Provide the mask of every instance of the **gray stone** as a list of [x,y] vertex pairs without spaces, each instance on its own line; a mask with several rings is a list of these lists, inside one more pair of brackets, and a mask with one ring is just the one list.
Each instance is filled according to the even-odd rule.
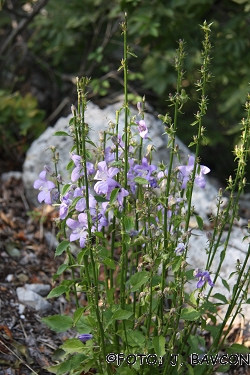
[[32,291],[44,297],[47,296],[51,288],[52,287],[48,284],[41,284],[35,283],[37,284],[25,284],[25,288],[28,290]]
[[[69,176],[65,173],[67,165],[69,161],[69,155],[72,145],[72,139],[69,137],[52,137],[53,133],[60,130],[67,131],[69,122],[72,116],[70,115],[66,118],[61,118],[56,124],[54,128],[48,128],[32,145],[28,152],[24,165],[23,181],[29,198],[35,204],[37,204],[37,192],[33,188],[33,184],[46,163],[51,165],[51,155],[49,151],[45,152],[46,148],[51,145],[57,146],[60,154],[60,163],[59,170],[66,182]],[[248,241],[242,241],[243,237],[247,234],[246,223],[242,220],[233,227],[225,259],[221,271],[221,275],[229,284],[232,291],[235,281],[235,277],[229,278],[231,272],[235,270],[236,262],[238,258],[242,263],[248,248]],[[207,184],[204,190],[195,185],[192,200],[195,211],[203,219],[205,228],[209,228],[211,224],[209,220],[209,216],[216,213],[217,208],[218,184],[208,177],[206,177]],[[90,102],[85,115],[85,120],[89,125],[90,129],[90,139],[98,144],[99,142],[99,132],[108,129],[109,122],[115,122],[115,113],[123,104],[119,103],[109,106],[103,110]],[[145,143],[145,150],[148,143],[153,145],[157,151],[153,153],[153,163],[157,163],[163,161],[166,165],[169,160],[169,149],[166,148],[168,140],[167,136],[163,135],[164,131],[162,124],[157,118],[149,114],[145,114],[145,120],[149,130],[149,136],[153,141],[147,140]],[[208,240],[205,232],[201,232],[193,228],[197,227],[194,217],[192,228],[192,235],[190,239],[188,254],[188,262],[192,268],[198,268],[205,269],[207,256],[206,251],[208,244]],[[176,137],[176,143],[179,147],[180,153],[181,164],[187,164],[188,155],[192,154],[188,148]],[[212,294],[219,292],[229,298],[231,297],[231,292],[228,292],[222,284],[221,279],[218,278]],[[221,255],[222,246],[218,249],[210,272],[215,272]],[[122,111],[119,124],[120,133],[122,133],[124,125],[124,115]],[[196,281],[187,285],[187,291],[193,291],[196,287]],[[227,206],[227,198],[223,198],[223,207]],[[224,242],[227,234],[225,231],[221,240]],[[132,116],[136,115],[136,111],[132,111]],[[247,310],[246,317],[250,316]],[[178,164],[174,163],[174,167]]]
[[[35,205],[38,205],[37,197],[38,193],[33,187],[34,182],[38,177],[39,173],[44,169],[44,165],[49,165],[53,167],[52,160],[52,155],[48,147],[52,145],[57,147],[60,157],[60,162],[57,168],[66,182],[69,178],[69,174],[66,167],[70,160],[69,153],[73,145],[72,137],[66,137],[52,136],[56,131],[64,131],[69,132],[69,122],[72,117],[71,113],[68,117],[59,119],[53,128],[49,126],[46,130],[38,139],[33,142],[27,153],[23,168],[23,180],[28,200]],[[97,144],[99,143],[99,132],[107,130],[110,122],[115,122],[116,111],[123,105],[119,103],[109,106],[103,110],[89,101],[85,116],[85,122],[88,123],[90,130],[89,136],[92,141]],[[156,119],[153,115],[145,113],[145,120],[149,130],[149,136],[153,141],[146,140],[145,145],[153,143],[157,151],[153,155],[153,162],[163,161],[167,164],[169,152],[166,148],[168,138],[166,135],[162,135],[164,131],[161,120]],[[182,162],[186,163],[188,155],[192,153],[187,148],[178,138],[176,142],[178,145]],[[124,111],[122,111],[119,123],[119,130],[122,135],[124,125]],[[136,110],[132,111],[131,117],[136,115]]]
[[34,309],[39,312],[45,312],[49,311],[52,307],[51,304],[38,294],[33,291],[28,289],[24,287],[18,287],[16,290],[18,299],[21,304],[26,305]]

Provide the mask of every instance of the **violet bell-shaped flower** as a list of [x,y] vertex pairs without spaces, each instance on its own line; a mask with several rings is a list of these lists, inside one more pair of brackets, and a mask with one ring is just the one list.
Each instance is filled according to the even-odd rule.
[[[181,173],[183,178],[181,188],[185,190],[188,181],[190,180],[192,172],[194,168],[195,159],[194,156],[189,156],[188,164],[184,166],[179,166],[178,169]],[[204,189],[206,184],[206,183],[204,176],[202,176],[210,172],[209,168],[203,165],[197,165],[197,169],[200,173],[196,173],[195,180],[194,182],[200,187]]]
[[[120,188],[119,189],[117,196],[117,200],[120,206],[124,205],[123,204],[123,201],[124,197],[128,196],[129,194],[129,193],[126,189],[122,188],[120,184],[118,183],[117,182],[116,188]],[[111,192],[111,190],[108,194],[107,192],[107,196],[106,196],[109,201]]]
[[177,256],[181,256],[185,250],[186,246],[184,243],[178,243],[177,248],[176,246],[175,252]]
[[95,176],[94,177],[95,180],[100,180],[95,184],[94,189],[97,194],[105,194],[109,193],[118,185],[116,181],[111,177],[113,177],[119,172],[119,168],[112,167],[108,168],[106,161],[103,161],[98,163],[98,170]]
[[[71,174],[71,178],[72,182],[75,182],[84,175],[84,169],[82,165],[82,160],[81,156],[71,153],[71,159],[72,159],[75,165],[75,167],[72,172]],[[87,171],[87,175],[90,175],[95,173],[94,165],[92,163],[88,162],[86,162]]]
[[78,339],[84,343],[89,340],[93,338],[93,335],[91,334],[82,334],[78,336]]
[[69,208],[72,202],[73,194],[74,194],[72,190],[69,190],[63,197],[62,195],[61,202],[59,212],[60,219],[62,220],[66,218],[68,213]]
[[209,271],[205,270],[206,271],[200,271],[202,270],[198,269],[199,268],[195,269],[193,273],[194,277],[199,278],[200,278],[197,284],[197,288],[201,288],[205,285],[206,281],[210,286],[210,287],[214,287],[215,284],[212,282]]
[[51,191],[54,187],[55,189],[55,184],[53,182],[46,179],[46,169],[39,174],[39,179],[35,181],[33,187],[40,190],[40,192],[38,195],[38,200],[41,204],[43,201],[47,204],[52,204],[51,197]]
[[137,177],[142,177],[146,179],[150,182],[151,179],[153,179],[153,177],[151,177],[152,172],[153,172],[158,168],[154,165],[152,165],[148,164],[148,161],[146,157],[143,157],[140,166],[139,164],[135,165],[133,169],[134,171],[137,175]]
[[67,219],[66,223],[69,228],[73,230],[70,236],[70,242],[76,241],[79,240],[80,246],[82,248],[84,248],[88,234],[87,230],[88,222],[87,214],[86,213],[82,213],[78,215],[78,220],[76,220],[69,218]]
[[146,139],[147,139],[148,129],[144,120],[139,120],[141,121],[136,121],[136,122],[138,125],[139,134],[141,138]]

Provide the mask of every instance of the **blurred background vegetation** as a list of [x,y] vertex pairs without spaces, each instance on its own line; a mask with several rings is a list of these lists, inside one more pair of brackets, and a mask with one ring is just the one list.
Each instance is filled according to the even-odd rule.
[[193,114],[197,112],[197,95],[194,84],[199,76],[201,42],[203,36],[199,26],[205,20],[209,23],[213,22],[211,40],[213,46],[211,70],[214,78],[208,88],[209,106],[205,120],[207,143],[201,150],[202,163],[210,167],[214,176],[224,181],[234,169],[232,149],[239,140],[239,122],[245,114],[244,105],[250,82],[250,0],[70,0],[0,0],[0,77],[1,81],[0,102],[0,152],[6,156],[0,172],[9,168],[20,169],[28,144],[48,125],[53,125],[58,118],[69,114],[71,104],[76,102],[75,85],[75,77],[84,75],[92,78],[88,98],[103,107],[118,100],[123,91],[122,86],[122,72],[117,71],[122,57],[123,49],[120,25],[126,10],[128,14],[129,26],[128,33],[130,50],[139,57],[130,59],[130,90],[135,100],[145,94],[147,102],[154,108],[155,113],[165,114],[168,110],[168,93],[174,93],[176,77],[173,64],[178,39],[184,39],[187,55],[184,68],[186,72],[184,86],[190,99],[184,108],[177,134],[186,144],[190,143],[194,129],[189,126],[193,121]]

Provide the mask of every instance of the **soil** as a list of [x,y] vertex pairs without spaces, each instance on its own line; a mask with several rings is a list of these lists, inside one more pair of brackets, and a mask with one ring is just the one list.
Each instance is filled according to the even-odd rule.
[[[53,277],[63,258],[54,257],[55,244],[54,242],[55,228],[52,220],[58,216],[54,208],[43,206],[36,208],[30,206],[26,197],[21,179],[12,178],[0,184],[0,252],[1,256],[0,271],[0,375],[31,375],[33,370],[40,375],[50,374],[45,368],[54,364],[53,353],[68,337],[76,337],[77,333],[72,331],[66,334],[56,334],[40,321],[43,316],[64,313],[69,313],[75,309],[74,301],[67,301],[61,297],[50,301],[52,305],[52,310],[45,314],[39,313],[35,310],[26,306],[24,311],[20,311],[20,305],[16,292],[17,287],[32,283],[49,284],[52,288],[54,284]],[[242,335],[242,327],[234,325],[228,338],[229,342],[244,344],[250,347],[249,337]],[[227,374],[250,375],[250,369],[246,367],[232,366]]]
[[[47,235],[56,231],[52,223],[57,214],[55,210],[44,206],[39,208],[30,207],[25,195],[22,181],[11,178],[8,182],[1,183],[0,190],[0,252],[1,256],[0,271],[0,300],[1,304],[0,321],[0,375],[25,375],[32,374],[32,370],[41,375],[50,374],[44,368],[54,364],[52,357],[53,352],[62,344],[67,337],[53,332],[40,321],[43,316],[61,313],[65,308],[66,304],[64,299],[50,301],[53,309],[46,314],[42,314],[33,309],[26,306],[24,311],[20,311],[20,304],[17,298],[16,289],[27,284],[37,283],[54,285],[53,276],[63,259],[54,258],[54,245],[48,240],[55,237]],[[74,306],[67,302],[67,309],[73,310]]]

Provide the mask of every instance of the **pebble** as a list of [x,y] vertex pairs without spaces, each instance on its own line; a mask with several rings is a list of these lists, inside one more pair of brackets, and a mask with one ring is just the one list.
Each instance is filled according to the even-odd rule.
[[16,290],[18,299],[20,303],[28,306],[35,309],[37,311],[42,313],[45,312],[49,311],[52,307],[50,303],[41,296],[35,292],[24,287],[18,287]]
[[35,284],[25,284],[24,287],[28,290],[32,291],[44,297],[47,296],[51,288],[52,287],[48,284],[41,284],[37,283]]
[[6,276],[5,280],[8,282],[12,282],[14,278],[14,275],[12,274],[10,274]]

